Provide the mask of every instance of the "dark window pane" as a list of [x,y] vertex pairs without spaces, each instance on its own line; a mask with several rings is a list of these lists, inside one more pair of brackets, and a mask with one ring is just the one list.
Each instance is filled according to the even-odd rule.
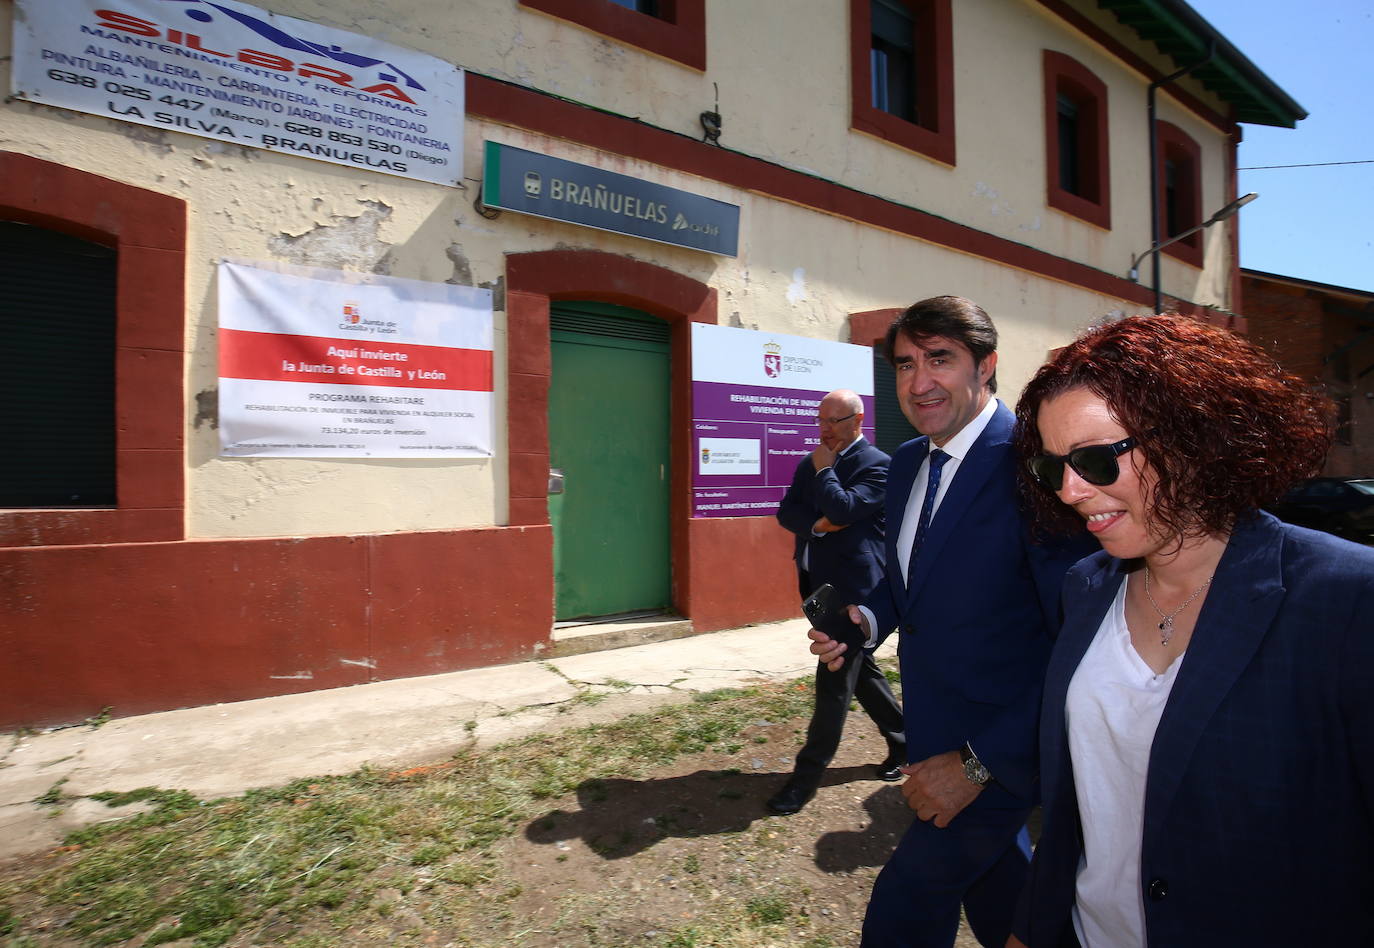
[[1167,158],[1164,163],[1165,213],[1165,236],[1173,236],[1193,225],[1181,223],[1183,210],[1181,206],[1183,195],[1180,189],[1184,174],[1178,163]]
[[903,443],[918,436],[918,432],[910,424],[901,410],[895,389],[895,370],[883,355],[880,346],[873,350],[874,406],[875,446],[890,454]]
[[1334,397],[1336,408],[1334,444],[1346,446],[1353,444],[1353,422],[1351,397],[1348,393]]
[[1058,123],[1058,161],[1059,185],[1063,190],[1076,195],[1082,196],[1080,156],[1079,107],[1072,99],[1061,93],[1057,99]]
[[4,286],[5,302],[0,308],[0,336],[6,344],[6,370],[0,374],[0,401],[7,409],[0,417],[0,444],[5,445],[5,463],[0,465],[0,507],[114,506],[115,502],[115,252],[108,248],[46,229],[0,220],[0,286]]
[[609,0],[614,4],[655,17],[659,17],[659,0]]
[[1337,382],[1347,384],[1351,383],[1351,362],[1349,349],[1345,349],[1331,355],[1328,360],[1330,378]]
[[873,107],[913,122],[918,122],[915,89],[915,40],[914,23],[909,11],[903,6],[883,0],[872,0],[870,5],[872,28],[871,49],[872,103]]

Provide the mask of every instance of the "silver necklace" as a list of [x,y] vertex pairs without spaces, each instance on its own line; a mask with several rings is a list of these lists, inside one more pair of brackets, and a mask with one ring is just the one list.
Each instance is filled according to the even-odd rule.
[[1166,614],[1155,601],[1150,591],[1150,571],[1147,565],[1145,571],[1145,592],[1150,603],[1162,620],[1158,626],[1161,633],[1161,645],[1168,645],[1173,635],[1175,618],[1194,601],[1210,586],[1213,578],[1211,576],[1192,593],[1180,606],[1171,613]]

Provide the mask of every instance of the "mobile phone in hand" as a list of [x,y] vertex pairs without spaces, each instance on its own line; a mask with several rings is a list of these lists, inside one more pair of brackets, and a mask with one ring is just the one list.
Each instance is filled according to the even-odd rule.
[[824,583],[802,602],[803,612],[816,628],[821,628],[817,623],[822,621],[834,611],[834,588],[830,583]]
[[813,627],[848,646],[843,656],[845,663],[858,654],[865,644],[865,637],[860,626],[851,621],[846,604],[839,601],[832,584],[826,583],[815,590],[802,604],[803,612],[811,622]]

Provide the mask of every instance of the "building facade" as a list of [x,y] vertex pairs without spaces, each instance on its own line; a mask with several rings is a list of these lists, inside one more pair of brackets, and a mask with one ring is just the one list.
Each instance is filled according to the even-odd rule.
[[1332,476],[1369,476],[1374,470],[1374,293],[1249,269],[1241,270],[1241,310],[1245,315],[1250,337],[1264,347],[1288,369],[1324,389],[1337,406],[1335,438],[1322,473]]
[[[1242,122],[1292,126],[1306,114],[1180,0],[804,0],[777,5],[706,0],[469,0],[459,5],[400,0],[381,18],[361,0],[271,0],[264,6],[196,0],[200,17],[275,14],[420,52],[464,69],[457,187],[197,134],[194,119],[142,125],[120,115],[119,86],[146,79],[148,43],[234,59],[180,22],[186,2],[44,0],[69,5],[89,48],[37,68],[114,89],[105,115],[45,105],[20,89],[0,107],[0,227],[17,285],[46,301],[14,320],[52,330],[13,357],[36,372],[11,386],[12,450],[32,460],[0,501],[0,727],[33,726],[310,690],[524,660],[547,650],[564,587],[618,583],[618,576],[577,574],[577,545],[663,540],[626,554],[648,570],[643,600],[615,607],[669,610],[702,632],[798,615],[787,538],[770,517],[691,517],[690,324],[700,322],[871,345],[902,306],[944,292],[977,299],[1002,331],[1000,393],[1009,402],[1050,350],[1096,319],[1154,309],[1152,291],[1126,276],[1137,255],[1236,199],[1235,151]],[[225,457],[220,454],[218,264],[247,260],[489,289],[493,301],[493,455],[449,461]],[[481,199],[489,142],[737,206],[738,248],[716,253],[489,207]],[[1239,284],[1235,219],[1181,239],[1159,253],[1165,307],[1235,324]],[[657,456],[659,485],[576,484],[604,500],[605,523],[565,536],[550,503],[550,463],[582,442]],[[326,102],[339,70],[322,44],[287,56],[239,49],[239,75],[283,69]],[[563,342],[586,346],[592,368],[570,394],[554,375]],[[0,0],[0,41],[9,49],[33,0]],[[648,368],[622,371],[613,350],[640,331]],[[91,384],[74,413],[34,420],[79,380]],[[615,379],[613,398],[560,413],[557,408]],[[626,405],[658,404],[662,423],[630,421]],[[78,336],[94,370],[60,367]],[[100,469],[95,488],[67,489],[64,476]],[[165,114],[195,111],[195,95],[180,92]],[[1151,84],[1203,59],[1208,62],[1151,94]],[[34,447],[44,430],[59,444],[51,458]],[[42,36],[15,56],[39,56]]]

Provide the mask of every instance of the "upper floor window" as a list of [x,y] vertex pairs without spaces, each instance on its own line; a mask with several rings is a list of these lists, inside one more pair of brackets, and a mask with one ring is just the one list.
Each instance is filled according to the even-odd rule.
[[579,25],[613,39],[699,70],[706,69],[705,0],[519,0],[520,5]]
[[895,0],[871,0],[871,42],[870,61],[872,94],[871,103],[873,107],[911,122],[917,122],[915,54],[915,25],[910,9]]
[[947,0],[850,0],[851,22],[851,73],[852,127],[949,164],[955,163],[951,1]]
[[1062,53],[1046,50],[1043,55],[1044,106],[1046,136],[1047,202],[1050,206],[1105,228],[1110,228],[1109,154],[1107,130],[1107,91],[1104,83],[1082,65]]
[[[1201,151],[1196,141],[1176,126],[1164,121],[1156,121],[1158,154],[1159,214],[1162,241],[1202,224],[1201,187]],[[1202,232],[1198,231],[1163,248],[1163,252],[1198,267],[1202,267]]]
[[660,6],[658,0],[610,0],[611,3],[654,17],[658,17]]

